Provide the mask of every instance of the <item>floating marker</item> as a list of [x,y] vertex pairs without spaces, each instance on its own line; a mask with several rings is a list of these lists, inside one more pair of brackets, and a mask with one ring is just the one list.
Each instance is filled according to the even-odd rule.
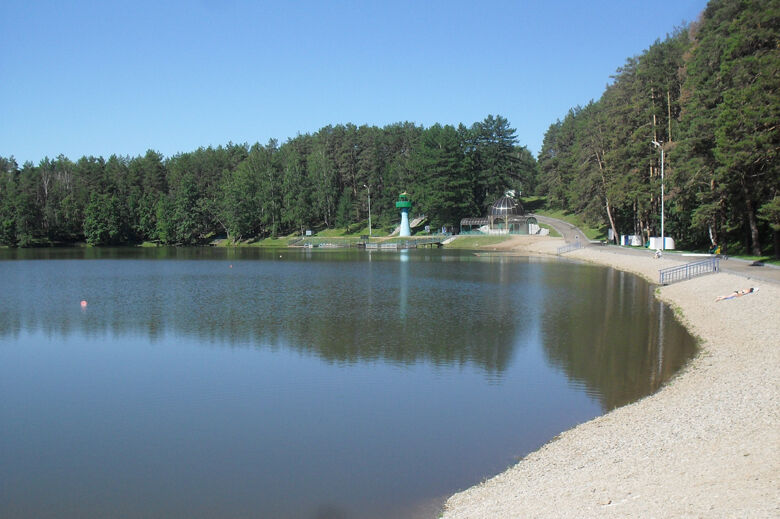
[[87,306],[87,302],[86,300],[82,300],[80,303],[80,305],[82,308],[86,308]]

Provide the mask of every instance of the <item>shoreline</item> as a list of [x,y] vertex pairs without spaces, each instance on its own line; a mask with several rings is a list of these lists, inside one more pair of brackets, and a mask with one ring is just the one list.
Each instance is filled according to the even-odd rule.
[[[565,431],[500,474],[447,499],[442,518],[557,517],[780,517],[780,306],[780,285],[721,272],[658,288],[655,295],[676,310],[677,317],[700,342],[698,354],[683,369],[656,393]],[[617,254],[593,246],[568,253],[566,257],[623,270],[657,283],[658,269],[679,264],[669,259]],[[563,239],[530,239],[526,236],[481,250],[553,255]],[[715,303],[715,297],[749,286],[760,286],[759,293]]]

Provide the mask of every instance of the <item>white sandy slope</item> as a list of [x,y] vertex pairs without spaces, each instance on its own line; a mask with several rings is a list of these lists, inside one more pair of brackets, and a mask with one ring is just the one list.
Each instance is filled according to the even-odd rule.
[[[719,273],[659,288],[657,296],[672,305],[691,332],[702,339],[700,354],[676,377],[655,394],[569,430],[500,475],[451,497],[446,503],[443,518],[590,517],[780,517],[780,285],[769,283],[761,284],[743,277]],[[566,256],[608,265],[656,280],[658,269],[675,264],[666,260],[609,253],[595,246],[570,253]],[[553,254],[561,240],[514,240],[495,248]],[[759,293],[715,303],[716,296],[751,286],[760,286]]]

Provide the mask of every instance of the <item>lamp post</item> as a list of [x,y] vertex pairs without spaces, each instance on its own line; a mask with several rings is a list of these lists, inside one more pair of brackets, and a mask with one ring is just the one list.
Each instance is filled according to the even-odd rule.
[[653,139],[652,144],[659,148],[661,153],[661,241],[661,249],[665,250],[664,222],[664,149],[662,143],[654,140]]
[[369,234],[369,238],[370,238],[372,234],[371,225],[371,215],[370,194],[370,188],[368,185],[364,184],[364,186],[367,190],[368,194],[368,218]]

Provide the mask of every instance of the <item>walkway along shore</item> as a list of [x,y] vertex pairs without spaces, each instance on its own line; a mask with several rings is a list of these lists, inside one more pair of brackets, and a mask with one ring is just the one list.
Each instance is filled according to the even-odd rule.
[[[780,517],[780,283],[722,272],[659,288],[656,295],[672,306],[691,333],[701,338],[700,351],[687,367],[657,393],[566,431],[504,472],[446,500],[443,518],[608,517]],[[658,270],[679,263],[669,258],[654,259],[652,255],[617,254],[608,247],[589,247],[566,254],[567,258],[596,263],[635,273],[657,284]],[[524,236],[486,249],[551,255],[563,241]],[[761,287],[757,293],[715,303],[716,297],[750,287]]]

